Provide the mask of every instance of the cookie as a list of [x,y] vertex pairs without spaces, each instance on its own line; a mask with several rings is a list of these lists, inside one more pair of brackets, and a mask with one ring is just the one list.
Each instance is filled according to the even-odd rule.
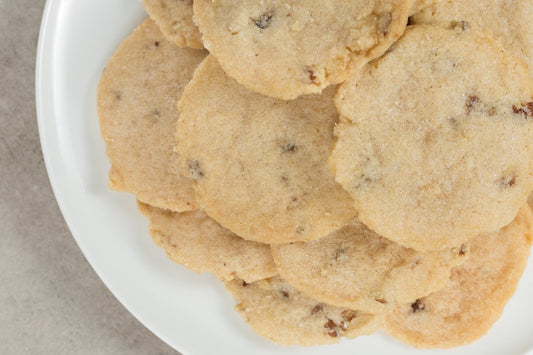
[[276,277],[271,279],[250,284],[236,279],[226,284],[227,289],[237,301],[236,309],[256,333],[269,339],[276,343],[286,345],[298,345],[309,346],[335,343],[339,341],[341,337],[352,338],[373,333],[382,325],[382,317],[356,311],[336,307],[319,302],[307,297],[296,290],[288,283]]
[[276,267],[272,259],[268,245],[244,240],[224,228],[207,216],[205,212],[200,210],[178,213],[154,207],[138,202],[139,211],[150,220],[150,233],[155,243],[166,251],[170,259],[198,273],[209,272],[225,282],[237,277],[247,282],[251,282],[271,277],[278,274]]
[[272,246],[272,254],[282,277],[309,297],[332,305],[365,311],[371,313],[382,313],[390,310],[397,303],[410,303],[418,298],[425,296],[444,287],[448,281],[451,269],[466,260],[468,252],[468,244],[444,251],[424,253],[405,248],[374,233],[356,219],[346,226],[330,235],[315,241]]
[[530,20],[533,16],[533,2],[526,0],[482,0],[478,1],[458,0],[442,0],[419,13],[410,20],[415,24],[439,24],[445,26],[452,26],[459,22],[475,30],[488,30],[494,34],[510,52],[526,61],[531,71],[533,71],[533,28]]
[[193,21],[193,0],[142,0],[142,4],[149,15],[157,24],[167,39],[175,44],[179,47],[189,47],[199,49],[203,48],[200,32]]
[[470,258],[462,265],[454,269],[448,285],[443,289],[409,305],[400,306],[388,316],[385,325],[386,332],[399,340],[417,347],[432,348],[446,348],[468,344],[483,336],[500,316],[506,303],[513,294],[526,265],[529,254],[532,237],[531,230],[531,212],[525,207],[510,225],[497,232],[480,235],[472,241]]
[[352,196],[361,221],[381,236],[416,250],[436,250],[461,245],[480,233],[498,230],[512,221],[533,187],[533,83],[524,62],[507,54],[496,40],[485,34],[458,27],[451,31],[437,26],[412,26],[388,54],[370,64],[360,73],[341,85],[335,99],[342,120],[334,131],[338,139],[329,159],[337,180]]
[[248,88],[265,95],[283,99],[293,99],[302,94],[319,93],[328,85],[342,82],[369,61],[383,54],[388,48],[403,32],[414,0],[328,0],[287,1],[271,0],[259,1],[249,0],[236,2],[216,0],[196,0],[193,5],[195,22],[200,29],[205,47],[217,58],[226,73]]
[[178,103],[180,114],[177,131],[178,145],[183,172],[195,181],[195,189],[198,201],[207,214],[226,228],[246,239],[266,243],[282,243],[311,240],[322,237],[341,227],[355,216],[352,199],[335,180],[328,168],[327,161],[337,115],[333,101],[334,87],[330,88],[321,95],[309,95],[293,101],[285,101],[264,96],[245,88],[226,75],[213,56],[209,56],[199,66]]
[[175,127],[178,114],[176,103],[196,67],[206,55],[205,51],[178,48],[165,39],[154,22],[148,19],[129,36],[119,47],[105,68],[98,87],[98,111],[101,133],[107,148],[107,155],[112,165],[109,175],[111,188],[118,191],[127,191],[137,195],[138,200],[159,207],[177,211],[194,210],[197,206],[192,181],[178,174],[175,149]]

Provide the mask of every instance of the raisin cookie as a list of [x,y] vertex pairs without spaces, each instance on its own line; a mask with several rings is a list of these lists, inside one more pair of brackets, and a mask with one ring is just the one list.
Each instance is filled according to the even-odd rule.
[[424,298],[419,299],[409,305],[398,306],[387,318],[385,325],[386,332],[404,342],[417,347],[432,348],[446,348],[468,344],[483,336],[500,316],[506,303],[514,293],[527,262],[532,239],[531,230],[531,211],[525,206],[511,224],[498,232],[480,235],[472,241],[470,258],[462,265],[454,269],[448,285],[443,289]]
[[175,142],[175,127],[178,114],[176,102],[188,81],[192,78],[194,70],[206,55],[205,51],[190,49],[181,49],[166,40],[154,22],[148,19],[127,38],[117,50],[105,68],[98,87],[98,111],[101,133],[106,144],[108,157],[112,165],[109,175],[110,179],[110,188],[120,191],[126,191],[136,194],[138,199],[155,206],[177,211],[193,210],[197,207],[192,180],[179,174],[174,150]]
[[193,0],[142,0],[142,4],[149,15],[157,24],[167,39],[175,44],[179,47],[189,47],[199,49],[204,48],[201,39],[201,35],[197,27],[193,21]]
[[424,253],[405,248],[374,233],[356,219],[338,231],[318,240],[309,242],[292,243],[284,245],[272,246],[272,254],[282,277],[308,296],[323,302],[342,307],[376,313],[381,313],[391,310],[395,303],[408,303],[427,295],[444,287],[448,281],[451,269],[466,260],[468,252],[468,245],[464,245],[448,250]]
[[533,18],[533,2],[528,0],[481,0],[477,1],[461,0],[441,0],[441,1],[423,10],[411,19],[413,24],[439,24],[445,26],[452,26],[458,23],[476,30],[488,30],[501,40],[502,44],[515,55],[526,61],[533,73],[533,26],[531,26],[531,18]]
[[235,2],[224,0],[195,0],[194,5],[194,20],[200,29],[205,47],[218,59],[226,73],[248,88],[265,95],[283,99],[293,99],[302,94],[318,93],[328,85],[340,83],[371,60],[382,55],[403,32],[414,0],[337,0],[329,1],[317,0],[295,1],[267,0],[263,1],[247,0]]
[[293,101],[285,101],[264,96],[243,87],[224,73],[214,57],[210,55],[201,63],[178,103],[180,114],[177,132],[177,145],[183,172],[195,181],[195,189],[198,201],[207,214],[226,228],[246,239],[267,243],[282,243],[311,240],[322,237],[341,227],[355,216],[353,202],[347,192],[337,183],[329,170],[327,161],[337,115],[333,101],[334,87],[330,88],[321,95],[308,95]]
[[235,308],[255,332],[277,343],[285,345],[298,345],[309,346],[335,343],[339,341],[341,337],[352,338],[373,333],[382,326],[383,317],[357,311],[335,307],[319,302],[307,297],[295,289],[288,283],[277,277],[250,284],[237,279],[226,284],[226,288],[238,302]]
[[150,220],[150,233],[155,243],[166,251],[170,259],[198,273],[209,272],[225,282],[238,277],[248,282],[260,280],[274,276],[278,274],[276,267],[272,259],[268,245],[244,240],[222,227],[206,215],[204,211],[200,210],[178,213],[154,207],[138,202],[139,211]]
[[361,221],[381,236],[416,250],[434,250],[461,245],[480,233],[498,230],[512,221],[533,187],[533,83],[524,62],[507,54],[497,41],[487,35],[460,27],[450,30],[435,26],[412,26],[388,54],[370,64],[360,73],[341,85],[335,99],[342,120],[334,131],[338,139],[329,159],[337,180],[352,196]]

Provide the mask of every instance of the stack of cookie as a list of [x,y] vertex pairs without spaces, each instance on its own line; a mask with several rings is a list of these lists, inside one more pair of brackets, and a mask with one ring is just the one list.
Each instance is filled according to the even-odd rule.
[[210,272],[223,281],[237,301],[236,309],[256,332],[280,344],[319,345],[383,330],[395,338],[418,347],[450,347],[469,343],[486,334],[515,290],[527,261],[533,236],[533,217],[526,201],[533,187],[533,31],[527,20],[533,15],[533,3],[522,1],[455,1],[393,0],[305,1],[143,0],[149,16],[118,48],[104,71],[99,85],[98,108],[101,130],[111,163],[110,188],[136,194],[140,211],[150,220],[150,234],[173,260],[197,272]]

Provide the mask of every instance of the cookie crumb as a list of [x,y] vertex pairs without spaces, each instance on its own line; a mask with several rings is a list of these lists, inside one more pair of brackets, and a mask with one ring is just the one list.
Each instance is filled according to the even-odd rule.
[[261,29],[265,29],[269,27],[274,14],[270,11],[262,15],[258,18],[252,18],[253,21],[256,26]]

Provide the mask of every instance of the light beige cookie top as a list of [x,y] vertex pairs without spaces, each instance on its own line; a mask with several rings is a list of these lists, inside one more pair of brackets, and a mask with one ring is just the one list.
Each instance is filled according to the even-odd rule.
[[409,303],[444,287],[448,281],[451,269],[466,260],[468,256],[468,244],[444,251],[421,253],[401,246],[377,235],[357,220],[353,222],[328,236],[312,242],[291,243],[286,245],[272,246],[272,254],[282,277],[310,297],[336,306],[376,313],[382,313],[390,310],[397,303]]
[[533,83],[523,62],[507,54],[498,43],[487,35],[459,28],[448,30],[435,26],[412,26],[388,54],[370,64],[358,75],[341,85],[335,99],[342,119],[335,131],[338,140],[329,160],[337,179],[352,196],[361,221],[381,236],[417,250],[433,250],[460,245],[480,233],[497,230],[512,221],[533,187]]
[[175,44],[179,47],[189,47],[199,49],[203,48],[200,32],[193,21],[193,0],[142,0],[142,3],[149,15],[157,24],[167,39]]
[[477,1],[461,0],[442,0],[414,16],[411,20],[413,24],[440,24],[446,26],[452,26],[459,21],[475,30],[488,30],[501,40],[502,44],[514,54],[527,62],[533,73],[533,26],[531,26],[531,18],[533,18],[533,2],[529,0],[481,0]]
[[414,4],[411,9],[409,16],[410,16],[414,15],[427,8],[431,6],[433,6],[444,0],[416,0]]
[[272,259],[268,245],[244,240],[236,235],[225,229],[206,215],[204,211],[200,210],[178,213],[154,207],[138,202],[139,211],[150,220],[150,233],[155,243],[166,251],[169,258],[174,261],[198,273],[209,272],[225,282],[238,277],[248,282],[260,280],[277,275],[278,271]]
[[462,265],[454,269],[447,287],[409,305],[400,306],[388,316],[385,325],[386,332],[404,342],[417,347],[432,348],[448,348],[468,344],[483,336],[500,316],[506,303],[514,293],[527,262],[532,239],[531,228],[531,211],[525,206],[511,224],[500,231],[478,236],[472,241],[470,258]]
[[330,88],[321,95],[309,95],[293,101],[285,101],[264,96],[248,90],[226,75],[213,56],[209,56],[198,68],[178,104],[180,112],[177,131],[178,145],[183,172],[194,179],[198,201],[208,214],[222,225],[245,239],[268,243],[282,243],[317,239],[341,227],[355,216],[352,199],[335,180],[328,168],[327,160],[330,147],[333,141],[333,129],[337,116],[333,100],[334,88]]
[[194,5],[194,21],[199,26],[205,47],[216,57],[228,75],[252,90],[270,96],[285,99],[293,99],[302,94],[317,93],[329,85],[341,82],[369,61],[383,54],[388,48],[404,32],[408,15],[415,0],[322,0],[290,1],[270,0],[261,1],[249,0],[236,2],[221,0],[195,0]]
[[179,174],[174,150],[175,142],[175,127],[178,114],[176,103],[187,83],[192,77],[195,68],[206,55],[205,51],[178,48],[165,39],[153,21],[148,19],[129,36],[119,47],[107,65],[100,80],[98,88],[98,111],[101,133],[107,148],[107,155],[112,165],[110,172],[110,188],[120,191],[126,191],[136,194],[138,199],[152,205],[177,211],[194,210],[197,205],[191,180]]
[[250,284],[237,279],[226,284],[227,290],[231,293],[238,303],[235,308],[256,333],[269,339],[278,344],[312,346],[339,342],[341,337],[352,338],[373,333],[382,326],[383,316],[376,316],[363,312],[340,308],[321,303],[305,296],[279,277]]

